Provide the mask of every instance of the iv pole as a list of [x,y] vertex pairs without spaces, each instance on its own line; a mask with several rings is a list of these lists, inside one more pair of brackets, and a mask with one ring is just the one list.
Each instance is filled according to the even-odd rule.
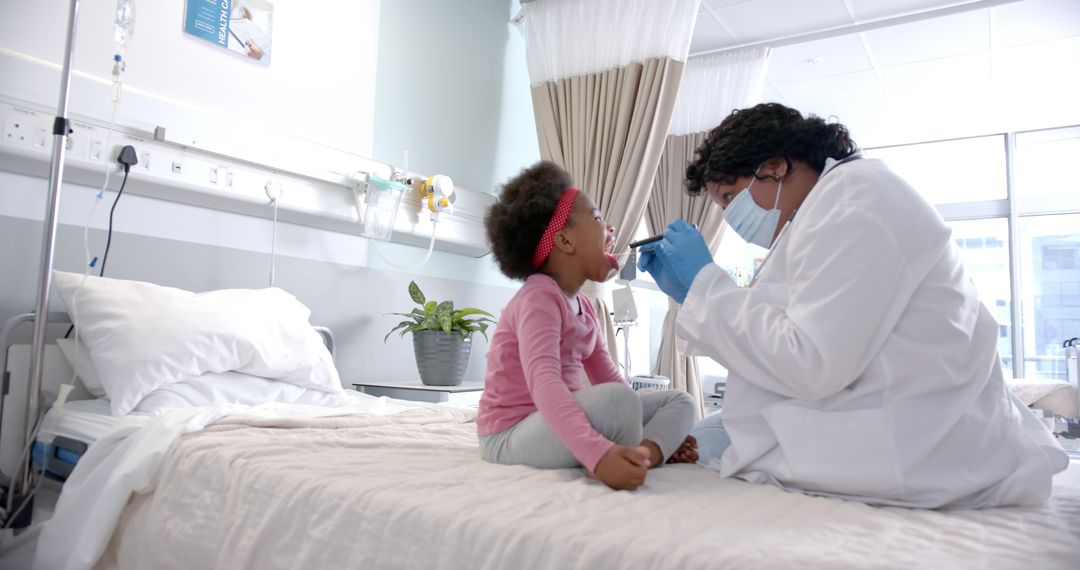
[[[48,201],[43,230],[43,245],[38,282],[31,354],[29,383],[27,425],[25,437],[29,438],[34,429],[39,411],[44,358],[44,345],[52,274],[60,195],[66,151],[66,138],[70,130],[70,123],[67,117],[72,58],[74,46],[79,5],[79,0],[71,0],[57,115],[54,122]],[[27,460],[18,466],[22,493],[28,492],[30,483]]]

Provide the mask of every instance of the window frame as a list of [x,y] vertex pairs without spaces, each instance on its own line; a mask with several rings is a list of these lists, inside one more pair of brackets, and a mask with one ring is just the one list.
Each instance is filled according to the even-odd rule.
[[883,145],[865,148],[870,152],[876,150],[987,137],[1001,137],[1005,152],[1006,199],[937,204],[933,204],[946,222],[1003,218],[1007,220],[1009,241],[1008,254],[1008,265],[1010,288],[1010,314],[1012,322],[1012,372],[1014,378],[1024,378],[1025,362],[1059,357],[1045,356],[1026,356],[1024,349],[1024,326],[1022,301],[1023,289],[1021,269],[1022,256],[1020,238],[1020,218],[1048,215],[1080,214],[1080,196],[1058,199],[1042,197],[1036,198],[1018,196],[1016,184],[1016,169],[1017,135],[1028,133],[1075,129],[1080,125],[1065,125],[1056,127],[985,134],[891,145]]

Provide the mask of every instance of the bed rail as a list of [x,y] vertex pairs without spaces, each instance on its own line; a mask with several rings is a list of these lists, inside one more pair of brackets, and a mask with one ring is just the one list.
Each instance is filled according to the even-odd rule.
[[[11,335],[20,325],[35,322],[35,313],[31,312],[13,316],[5,321],[0,333],[0,373],[2,377],[0,384],[0,434],[2,434],[4,409],[11,382],[10,374],[7,369],[9,349],[12,343]],[[26,424],[19,439],[23,445],[30,445],[29,437],[34,428],[37,418],[31,416],[32,403],[40,403],[41,394],[39,385],[38,393],[27,395],[26,404]],[[46,316],[46,324],[71,324],[71,320],[66,313],[49,311]],[[29,456],[18,466],[16,472],[12,477],[12,485],[26,477],[28,472]]]

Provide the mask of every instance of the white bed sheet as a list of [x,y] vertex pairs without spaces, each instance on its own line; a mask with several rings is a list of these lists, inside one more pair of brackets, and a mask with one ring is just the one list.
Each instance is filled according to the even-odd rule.
[[1010,390],[1025,404],[1033,408],[1049,411],[1062,417],[1073,418],[1080,415],[1080,400],[1076,386],[1062,381],[1015,379],[1009,379],[1006,383]]
[[63,436],[89,444],[96,442],[116,426],[118,418],[111,415],[110,406],[108,399],[92,399],[67,402],[58,408],[49,409],[43,419],[36,438],[38,441],[49,442],[56,436]]
[[950,512],[870,507],[859,503],[815,497],[718,477],[716,472],[693,465],[666,466],[651,472],[645,486],[635,492],[616,492],[585,478],[580,470],[547,470],[488,464],[479,459],[470,412],[440,406],[395,413],[360,413],[346,417],[293,419],[267,416],[256,420],[233,415],[202,431],[185,435],[166,459],[152,491],[134,496],[123,513],[98,568],[516,568],[862,568],[1080,568],[1080,475],[1075,464],[1057,479],[1051,503],[1043,507]]

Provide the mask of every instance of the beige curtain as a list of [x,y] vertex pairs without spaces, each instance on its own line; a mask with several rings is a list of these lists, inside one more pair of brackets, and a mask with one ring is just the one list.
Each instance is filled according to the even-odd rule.
[[[668,136],[647,206],[646,223],[651,234],[658,234],[672,221],[680,218],[698,226],[714,254],[723,234],[723,211],[705,194],[695,197],[690,196],[684,191],[685,166],[694,159],[694,151],[704,141],[707,132]],[[696,357],[680,355],[676,349],[674,325],[680,306],[669,298],[669,308],[664,320],[661,336],[661,342],[657,356],[655,373],[670,378],[673,388],[688,391],[699,403],[699,419],[703,413],[703,400]]]
[[[578,75],[539,84],[531,89],[542,158],[556,163],[568,171],[572,178],[596,203],[608,223],[617,228],[616,251],[624,251],[643,215],[663,149],[685,64],[669,57],[659,57],[600,72]],[[583,290],[593,303],[606,335],[608,346],[617,363],[621,363],[614,327],[604,295],[604,284],[590,283]]]

